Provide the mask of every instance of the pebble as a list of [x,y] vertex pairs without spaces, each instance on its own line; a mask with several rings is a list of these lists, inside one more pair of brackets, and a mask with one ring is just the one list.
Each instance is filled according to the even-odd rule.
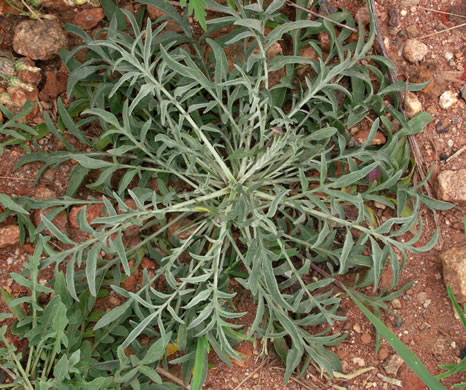
[[388,349],[385,347],[381,347],[378,353],[378,358],[381,360],[385,360],[388,356]]
[[18,243],[19,243],[19,235],[20,231],[19,226],[15,225],[8,225],[0,228],[0,248],[3,248],[14,245]]
[[423,305],[425,307],[423,308],[428,308],[428,307],[432,302],[432,300],[430,299],[426,299]]
[[444,281],[445,285],[450,285],[459,304],[462,304],[466,302],[466,245],[464,244],[463,246],[453,247],[441,253],[440,257],[442,261]]
[[354,363],[361,367],[364,367],[366,363],[365,363],[364,359],[363,359],[359,357],[356,357],[352,359],[353,363]]
[[401,327],[404,321],[403,320],[401,317],[396,317],[393,323],[393,325],[396,329],[397,328]]
[[418,36],[419,34],[419,32],[415,24],[413,24],[406,27],[406,31],[408,35],[409,38],[414,38]]
[[444,55],[444,57],[446,61],[450,61],[453,57],[454,55],[451,51],[447,51]]
[[43,186],[36,188],[34,195],[36,199],[52,199],[57,197],[55,192],[52,190],[44,186]]
[[371,338],[370,334],[366,333],[364,333],[361,337],[361,342],[364,344],[369,344],[371,342]]
[[417,63],[423,60],[428,53],[429,49],[425,44],[416,39],[408,39],[405,43],[403,50],[403,54],[406,60],[412,63]]
[[58,55],[59,49],[67,47],[67,37],[61,26],[57,21],[53,20],[41,19],[43,20],[26,20],[18,24],[14,32],[13,45],[14,50],[18,53],[34,60],[48,60]]
[[[353,136],[352,140],[358,145],[362,145],[367,139],[369,135],[370,131],[370,129],[364,129],[356,132]],[[385,135],[381,132],[377,131],[370,143],[371,146],[377,145],[381,145],[386,143],[386,139]]]
[[[103,216],[103,204],[93,204],[87,206],[86,211],[86,217],[88,224],[92,223],[95,219]],[[71,210],[69,214],[69,222],[71,226],[75,228],[79,228],[78,219],[78,213],[85,206],[74,206]]]
[[452,91],[447,91],[443,92],[439,99],[439,104],[442,109],[447,109],[456,104],[458,100],[455,93]]
[[361,333],[361,326],[357,323],[353,325],[353,330],[357,333]]
[[408,118],[412,118],[417,114],[422,111],[423,111],[423,107],[422,104],[418,98],[414,93],[410,92],[408,92],[405,99]]
[[407,16],[407,11],[403,9],[404,10],[401,10],[400,14],[402,14],[400,15],[404,17]]
[[448,147],[450,147],[450,148],[454,146],[454,141],[451,139],[450,138],[447,142]]
[[401,301],[398,299],[393,299],[392,302],[391,302],[394,309],[401,309]]
[[360,21],[364,26],[369,24],[370,22],[370,14],[367,6],[363,6],[356,11],[355,18],[356,21]]
[[[41,91],[41,100],[48,100],[47,97],[52,98],[50,99],[55,99],[66,91],[68,76],[66,73],[60,72],[54,73],[56,72],[47,72],[46,80],[44,85]],[[45,97],[42,95],[44,94],[48,95]]]
[[74,15],[72,23],[85,30],[91,29],[97,25],[105,16],[103,8],[94,8],[90,9],[86,9],[81,11]]
[[398,14],[396,8],[391,8],[389,11],[389,25],[392,27],[397,27],[399,23],[398,16]]
[[461,96],[465,101],[466,99],[466,84],[462,84],[464,85],[460,88]]
[[466,169],[456,171],[450,170],[445,170],[440,173],[437,178],[438,184],[437,191],[439,199],[449,202],[453,202],[466,203]]
[[383,366],[387,374],[389,374],[395,376],[397,375],[399,369],[404,362],[402,358],[397,354],[395,354],[387,358],[383,364]]
[[423,304],[427,298],[427,293],[425,292],[420,292],[417,296],[416,298],[419,304]]
[[113,296],[110,296],[108,300],[108,302],[112,307],[120,305],[120,301],[117,297]]

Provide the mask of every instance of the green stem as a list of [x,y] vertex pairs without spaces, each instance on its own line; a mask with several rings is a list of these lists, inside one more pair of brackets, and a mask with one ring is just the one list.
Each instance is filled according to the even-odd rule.
[[18,359],[16,355],[13,351],[10,351],[11,346],[10,345],[8,341],[5,337],[4,335],[1,335],[2,342],[6,345],[9,350],[9,355],[12,358],[16,365],[18,370],[23,378],[24,381],[26,386],[26,389],[30,390],[34,390],[33,386],[29,380],[28,376],[24,370],[22,365],[20,361]]

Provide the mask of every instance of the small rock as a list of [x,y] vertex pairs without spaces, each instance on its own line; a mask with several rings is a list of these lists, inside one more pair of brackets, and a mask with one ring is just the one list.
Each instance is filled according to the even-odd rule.
[[438,196],[441,200],[453,202],[458,202],[462,203],[466,202],[466,169],[462,169],[457,171],[447,170],[441,172],[438,176]]
[[[357,144],[360,145],[364,143],[367,139],[369,135],[370,131],[370,129],[365,129],[357,131],[355,135],[354,133],[352,140]],[[377,131],[374,137],[370,143],[371,146],[376,145],[381,145],[386,143],[386,139],[385,135],[381,132]]]
[[[122,283],[121,281],[120,286],[126,290],[131,291],[135,291],[139,277],[139,270],[137,269],[128,277]],[[129,261],[129,267],[133,267],[135,263],[133,259]]]
[[323,32],[325,33],[321,33],[318,35],[318,39],[320,43],[321,49],[326,52],[330,50],[331,44],[331,42],[330,37],[328,32]]
[[445,284],[451,286],[454,294],[458,302],[461,304],[466,302],[466,245],[459,247],[454,247],[447,250],[440,254],[443,266],[443,275]]
[[420,292],[420,293],[416,295],[418,296],[416,298],[419,304],[423,304],[427,298],[427,293],[425,292]]
[[449,341],[449,340],[446,336],[439,334],[433,345],[432,351],[434,355],[440,359],[444,356],[447,352]]
[[112,295],[108,298],[108,302],[112,307],[119,306],[120,304],[120,300],[116,297]]
[[26,58],[21,58],[18,60],[31,68],[24,69],[17,72],[18,76],[23,82],[32,84],[37,85],[41,80],[41,74],[40,69],[36,68],[35,65],[34,60],[33,62],[30,58],[24,57]]
[[356,322],[353,326],[353,330],[357,333],[361,333],[361,326],[357,323]]
[[347,350],[343,349],[340,349],[336,351],[336,353],[340,360],[344,360],[348,355],[349,354]]
[[396,317],[393,323],[393,325],[396,329],[397,328],[401,327],[403,323],[403,319],[400,317]]
[[356,357],[352,359],[353,363],[354,363],[361,367],[364,367],[366,363],[365,363],[364,359],[363,359],[359,357]]
[[465,101],[466,99],[466,84],[462,84],[464,85],[460,88],[461,96]]
[[371,342],[371,338],[370,334],[366,333],[364,333],[361,337],[361,342],[364,344],[369,344]]
[[52,199],[56,198],[56,193],[52,190],[46,187],[41,186],[36,189],[35,194],[34,194],[36,199]]
[[43,19],[39,21],[33,20],[27,20],[20,23],[16,26],[13,42],[13,47],[16,52],[22,55],[29,57],[34,60],[49,60],[58,54],[58,50],[67,46],[67,39],[65,33],[60,25],[57,21]]
[[444,57],[446,61],[450,61],[453,57],[454,55],[451,51],[447,51],[444,55]]
[[93,28],[105,17],[104,10],[101,8],[93,8],[87,9],[81,11],[74,15],[73,19],[73,23],[84,30],[89,30]]
[[393,27],[397,27],[399,23],[398,13],[396,9],[397,8],[391,8],[389,11],[389,26]]
[[152,270],[156,268],[155,263],[153,261],[146,257],[144,257],[141,262],[141,267],[144,269],[152,269]]
[[424,59],[428,52],[428,46],[423,43],[415,39],[408,39],[405,43],[404,47],[403,52],[405,59],[412,63],[418,63]]
[[367,6],[362,6],[364,7],[360,7],[356,12],[355,17],[354,17],[357,22],[359,21],[365,26],[369,24],[370,22],[370,13]]
[[[91,224],[95,219],[103,216],[103,204],[93,204],[88,206],[87,205],[86,214],[87,223]],[[83,209],[83,206],[76,206],[71,209],[69,216],[69,222],[71,226],[75,228],[79,228],[78,221],[78,214],[81,209]]]
[[32,90],[28,91],[20,87],[8,87],[7,90],[12,103],[17,106],[22,107],[28,100],[33,101],[37,101],[38,97],[38,90],[36,86],[32,86]]
[[458,100],[455,93],[451,91],[445,91],[440,97],[439,101],[439,105],[440,105],[442,109],[447,109],[456,104]]
[[417,114],[423,110],[423,108],[422,104],[418,98],[417,95],[411,92],[408,92],[405,100],[408,118],[412,118]]
[[0,227],[0,248],[4,248],[9,246],[14,245],[19,243],[19,232],[20,234],[19,226],[15,225],[8,225],[6,226]]
[[41,92],[45,94],[52,99],[56,99],[60,95],[66,92],[67,85],[68,75],[62,72],[54,73],[56,72],[47,72],[46,81],[44,86]]
[[419,34],[419,32],[415,24],[411,24],[406,27],[406,32],[409,38],[416,38]]
[[383,366],[387,374],[391,375],[396,376],[400,367],[401,367],[404,362],[402,358],[397,354],[395,354],[387,358],[383,364]]
[[319,14],[325,16],[329,15],[334,14],[339,11],[338,10],[338,9],[332,5],[330,3],[328,0],[320,0],[318,8],[319,6],[318,12]]
[[401,301],[398,299],[393,299],[392,302],[391,302],[394,309],[401,309]]
[[400,13],[402,17],[408,16],[407,15],[408,13],[407,12],[404,8]]
[[381,360],[385,360],[388,356],[388,349],[385,347],[381,347],[378,353],[378,358]]
[[450,148],[454,146],[454,142],[453,139],[449,139],[447,142],[448,147],[450,147]]
[[425,307],[423,308],[428,308],[429,304],[430,305],[432,301],[431,299],[426,299],[423,305]]
[[[62,233],[66,232],[68,222],[66,212],[63,210],[55,216],[53,220],[51,221]],[[33,217],[34,223],[37,228],[42,222],[42,216],[48,216],[49,221],[51,217],[47,215],[57,208],[53,207],[46,210],[36,210]],[[52,235],[48,228],[44,228],[40,233],[47,235]]]

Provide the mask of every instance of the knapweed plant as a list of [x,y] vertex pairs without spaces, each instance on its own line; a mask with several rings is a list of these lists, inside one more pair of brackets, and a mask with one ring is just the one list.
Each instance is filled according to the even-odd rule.
[[[82,64],[73,57],[78,48],[61,56],[71,72],[67,92],[76,99],[68,109],[59,101],[60,123],[67,137],[44,115],[50,131],[61,139],[68,151],[29,154],[19,164],[42,160],[44,170],[70,160],[76,162],[65,199],[29,202],[31,208],[56,207],[37,230],[46,229],[67,249],[60,251],[41,235],[47,256],[42,265],[66,265],[66,286],[72,298],[78,299],[77,289],[88,288],[93,298],[103,289],[114,289],[123,303],[100,317],[93,330],[109,332],[129,328],[120,348],[131,348],[141,360],[149,347],[138,342],[143,336],[177,345],[180,354],[171,364],[182,363],[183,380],[198,390],[206,377],[209,349],[230,365],[230,358],[241,359],[234,347],[239,339],[262,338],[265,354],[268,341],[285,340],[286,381],[298,366],[303,371],[312,360],[331,373],[341,369],[337,356],[326,348],[340,342],[344,335],[328,333],[334,323],[346,319],[337,313],[340,300],[332,286],[334,276],[356,272],[355,288],[371,286],[377,291],[381,273],[390,264],[394,287],[407,254],[431,249],[437,235],[424,248],[414,247],[422,232],[421,204],[434,208],[447,207],[417,192],[423,183],[411,186],[409,147],[405,136],[420,131],[432,118],[423,112],[407,122],[398,110],[396,92],[405,90],[404,83],[391,85],[384,75],[391,62],[373,53],[374,23],[368,32],[343,10],[330,18],[358,30],[356,35],[325,20],[307,20],[307,14],[298,11],[293,22],[280,12],[286,0],[275,0],[264,10],[262,1],[225,6],[206,0],[206,5],[223,16],[208,20],[208,31],[200,37],[193,37],[186,13],[181,17],[167,0],[143,1],[167,14],[153,23],[121,10],[130,22],[129,32],[118,28],[117,18],[93,38],[72,25],[67,28],[84,40],[88,55]],[[84,206],[77,214],[77,224],[88,237],[76,243],[50,221],[60,211],[78,205]],[[236,309],[235,298],[242,289],[257,307],[253,324],[242,325],[243,314]],[[127,290],[120,285],[138,266],[145,255],[157,264],[152,273],[144,270],[135,289]],[[370,122],[368,137],[361,143],[353,143],[350,128]],[[72,198],[82,183],[102,195],[84,200]],[[374,201],[392,210],[394,215],[381,220],[374,214]],[[136,225],[141,240],[128,246],[125,232]],[[96,204],[103,208],[102,215],[90,222],[85,216]],[[93,151],[83,153],[68,140],[72,135]],[[165,31],[165,19],[171,19],[181,27],[181,32]],[[380,147],[370,146],[377,133],[383,133],[387,141]],[[68,112],[78,107],[88,107],[76,122]],[[99,138],[88,137],[87,128],[98,126],[103,131]],[[126,377],[133,388],[138,388],[136,371]],[[416,233],[406,242],[397,239],[409,230]],[[392,121],[400,122],[402,129],[392,132]],[[318,35],[327,35],[329,43],[325,48]],[[303,49],[312,49],[313,56],[300,56]],[[126,365],[125,354],[113,357]],[[423,86],[409,84],[409,90],[420,90]],[[327,278],[314,270],[326,270]],[[164,357],[160,364],[169,364]]]

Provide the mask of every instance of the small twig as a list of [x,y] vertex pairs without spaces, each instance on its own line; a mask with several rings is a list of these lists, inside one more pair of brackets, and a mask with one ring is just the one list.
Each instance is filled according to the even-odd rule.
[[246,382],[259,370],[265,365],[268,360],[265,360],[255,369],[242,381],[232,390],[237,390]]
[[190,389],[188,387],[184,385],[183,381],[181,380],[177,377],[165,370],[160,367],[157,367],[156,369],[157,373],[164,376],[170,380],[184,389],[186,390]]
[[429,34],[422,36],[416,39],[422,39],[437,35],[445,32],[448,31],[459,28],[465,26],[466,26],[466,23],[463,23],[458,25],[442,30]]
[[338,26],[349,30],[353,32],[358,32],[358,30],[333,20],[332,19],[325,16],[317,13],[306,8],[300,6],[291,2],[292,1],[287,1],[287,5],[294,7],[308,13],[312,15],[328,21]]
[[39,13],[38,13],[29,6],[25,0],[21,0],[22,3],[34,17],[42,23],[45,23],[41,20],[40,15]]
[[443,11],[441,11],[433,9],[420,6],[417,7],[419,8],[430,11],[437,13],[439,13],[449,15],[456,16],[462,18],[466,18],[466,16],[464,15],[457,14]]
[[466,150],[466,145],[465,145],[462,147],[445,161],[448,163],[459,156],[460,154]]

